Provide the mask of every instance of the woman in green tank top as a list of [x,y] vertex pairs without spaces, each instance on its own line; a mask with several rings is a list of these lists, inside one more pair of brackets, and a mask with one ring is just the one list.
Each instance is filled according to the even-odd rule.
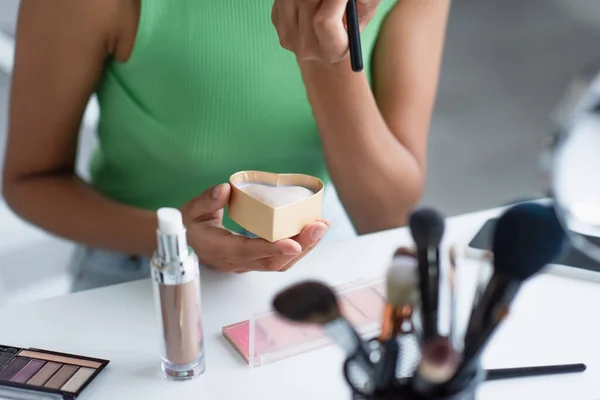
[[[226,179],[236,171],[248,169],[311,174],[331,183],[358,234],[403,226],[407,213],[419,200],[425,181],[427,135],[434,103],[450,0],[358,0],[365,71],[358,73],[351,71],[344,17],[347,0],[53,0],[22,0],[18,23],[15,68],[12,84],[9,138],[3,182],[4,200],[23,218],[52,233],[82,244],[73,262],[76,271],[75,290],[145,277],[148,270],[143,260],[155,249],[155,210],[165,205],[182,209],[190,243],[206,266],[228,272],[287,270],[337,227],[336,217],[312,224],[296,237],[273,243],[248,236],[223,213],[231,191]],[[96,92],[100,104],[99,143],[92,160],[89,181],[78,176],[75,169],[79,125],[89,97]],[[333,191],[326,203],[339,204]]]

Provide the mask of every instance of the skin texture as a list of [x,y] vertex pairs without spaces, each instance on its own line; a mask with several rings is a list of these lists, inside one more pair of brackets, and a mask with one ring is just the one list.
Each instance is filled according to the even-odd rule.
[[[341,199],[358,231],[362,233],[404,225],[407,212],[418,202],[424,183],[426,139],[436,91],[449,0],[402,0],[393,10],[383,26],[374,55],[374,93],[370,90],[366,77],[350,71],[343,17],[344,2],[340,0],[275,0],[272,18],[284,47],[296,53],[320,132],[328,168]],[[156,216],[154,212],[133,208],[101,195],[76,175],[75,166],[79,125],[89,97],[100,80],[105,63],[111,58],[126,62],[134,45],[139,13],[139,0],[22,0],[18,23],[15,64],[10,102],[9,140],[3,180],[3,195],[8,204],[21,217],[54,234],[88,245],[131,254],[149,255],[155,247]],[[250,270],[287,270],[317,244],[328,228],[326,220],[310,225],[297,237],[272,243],[259,239],[249,239],[224,229],[222,225],[223,207],[229,201],[230,187],[225,183],[205,191],[182,207],[190,244],[205,264],[224,271],[243,272]],[[378,0],[360,0],[359,12],[364,27],[377,9]]]

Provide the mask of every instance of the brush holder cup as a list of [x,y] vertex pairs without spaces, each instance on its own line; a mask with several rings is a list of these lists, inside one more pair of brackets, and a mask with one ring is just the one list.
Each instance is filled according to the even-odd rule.
[[[435,393],[425,397],[412,389],[411,383],[420,359],[420,354],[417,340],[414,335],[404,335],[398,337],[399,352],[396,367],[395,380],[383,390],[376,391],[371,387],[369,378],[353,357],[346,359],[343,368],[344,376],[352,392],[352,400],[475,400],[477,387],[485,379],[485,372],[479,365],[461,381],[456,381],[446,387],[441,387]],[[368,342],[371,359],[378,357],[378,351],[379,343],[377,339],[373,339]]]

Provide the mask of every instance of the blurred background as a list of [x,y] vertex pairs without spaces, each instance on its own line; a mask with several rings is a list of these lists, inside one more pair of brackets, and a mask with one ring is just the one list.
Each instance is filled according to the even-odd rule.
[[[436,207],[450,216],[498,206],[519,199],[543,196],[538,165],[542,140],[549,131],[548,116],[570,80],[589,59],[596,57],[600,40],[600,2],[592,0],[454,0],[449,25],[438,98],[430,135],[428,181],[423,203]],[[68,286],[66,270],[73,244],[51,237],[21,221],[8,210],[0,197],[0,304],[42,298],[66,293]],[[0,166],[3,158],[7,126],[8,100],[14,35],[18,0],[0,0]],[[95,145],[93,127],[94,113],[92,109],[82,130],[80,166],[85,165],[91,148]]]

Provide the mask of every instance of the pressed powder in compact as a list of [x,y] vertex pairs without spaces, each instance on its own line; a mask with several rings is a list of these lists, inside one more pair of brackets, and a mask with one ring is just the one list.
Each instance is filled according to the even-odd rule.
[[283,185],[275,186],[262,183],[247,182],[242,184],[237,185],[238,188],[252,197],[272,207],[279,207],[294,203],[310,197],[315,194],[312,190],[301,186],[291,185]]
[[302,174],[280,174],[261,171],[240,171],[230,176],[229,182],[231,187],[231,191],[228,206],[228,214],[231,219],[243,228],[257,236],[271,242],[293,237],[300,233],[308,225],[321,220],[325,184],[319,178]]
[[77,397],[84,389],[110,361],[37,349],[22,349],[14,347],[0,346],[0,398],[5,395],[9,398],[33,398],[31,393],[39,393],[36,398],[44,399],[65,398],[71,399]]

